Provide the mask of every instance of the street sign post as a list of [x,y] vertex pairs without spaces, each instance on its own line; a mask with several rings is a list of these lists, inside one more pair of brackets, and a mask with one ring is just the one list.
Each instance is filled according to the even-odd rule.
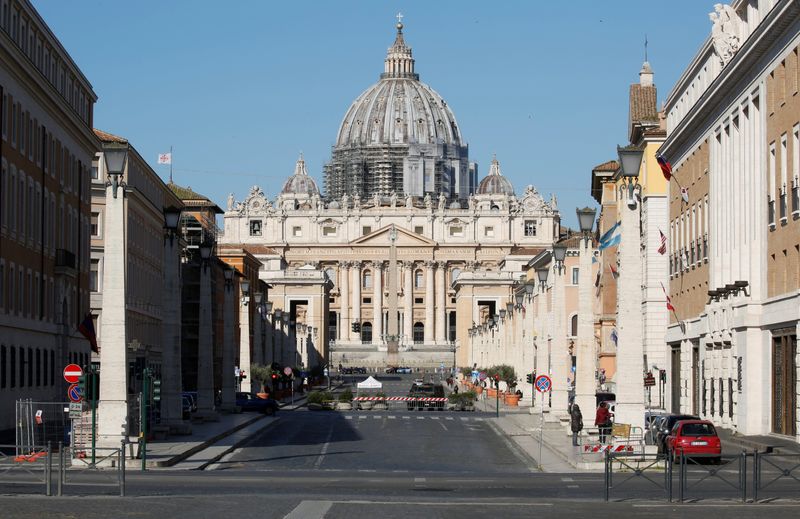
[[68,364],[63,371],[63,376],[66,382],[70,384],[77,384],[79,378],[83,375],[83,371],[81,367],[76,364]]
[[78,402],[71,402],[69,406],[69,419],[80,419],[82,410],[82,403]]
[[540,392],[542,398],[541,409],[540,435],[539,450],[539,467],[541,470],[542,464],[542,451],[543,437],[544,419],[545,393],[550,392],[552,388],[552,381],[548,375],[540,375],[536,377],[534,384],[535,388]]

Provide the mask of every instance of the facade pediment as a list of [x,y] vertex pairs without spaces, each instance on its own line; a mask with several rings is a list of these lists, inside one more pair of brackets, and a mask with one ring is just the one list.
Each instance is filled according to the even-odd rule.
[[[361,237],[351,242],[352,245],[376,246],[389,246],[391,242],[389,234],[393,226],[389,225],[381,228],[367,235]],[[420,235],[407,230],[399,226],[395,226],[397,233],[397,246],[437,246],[436,242]]]

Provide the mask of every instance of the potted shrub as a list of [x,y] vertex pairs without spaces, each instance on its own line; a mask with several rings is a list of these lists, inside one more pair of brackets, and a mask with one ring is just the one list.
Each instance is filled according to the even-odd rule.
[[475,402],[477,398],[477,393],[474,391],[467,391],[460,393],[461,399],[461,409],[465,411],[475,411]]
[[334,395],[327,391],[322,392],[323,396],[323,405],[325,409],[335,409],[336,403],[334,400]]
[[336,408],[338,410],[352,410],[352,405],[353,395],[351,389],[346,389],[339,394],[338,401]]
[[325,394],[321,391],[313,391],[308,394],[307,401],[307,406],[309,410],[323,410],[324,408]]
[[376,397],[381,400],[374,402],[373,409],[376,410],[387,410],[388,408],[386,401],[387,396],[385,392],[380,391],[376,393]]
[[266,389],[266,382],[270,380],[272,371],[270,367],[258,364],[252,364],[250,368],[250,376],[252,380],[258,383],[258,389],[257,396],[260,398],[268,398],[269,393]]

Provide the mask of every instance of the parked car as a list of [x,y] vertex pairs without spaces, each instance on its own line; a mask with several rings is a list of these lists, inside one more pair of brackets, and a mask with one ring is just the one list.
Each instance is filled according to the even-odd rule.
[[[415,398],[444,398],[444,387],[438,384],[425,383],[421,384],[413,383],[407,396]],[[442,410],[444,409],[444,401],[439,402],[419,400],[420,401],[409,401],[407,404],[408,410],[413,410],[415,407],[420,410],[428,408]]]
[[412,369],[409,367],[400,367],[396,368],[396,373],[401,374],[408,374],[412,373]]
[[274,415],[279,408],[278,402],[271,398],[260,398],[245,392],[236,392],[236,405],[242,409],[242,411],[253,411],[262,412],[268,415]]
[[657,434],[659,430],[659,425],[664,416],[666,416],[664,412],[650,411],[645,412],[644,429],[644,435],[645,443],[649,445],[656,445]]
[[683,454],[690,457],[694,455],[702,455],[710,458],[712,462],[719,464],[721,457],[721,442],[714,426],[710,421],[702,420],[682,420],[675,423],[670,433],[666,438],[666,452],[674,457],[675,461]]
[[196,412],[197,410],[197,392],[195,391],[184,391],[182,394],[183,397],[188,397],[191,403],[191,412]]
[[694,415],[674,414],[668,414],[661,419],[656,437],[656,443],[659,455],[664,455],[666,451],[666,439],[677,422],[685,420],[700,420],[700,418]]
[[353,368],[355,374],[367,374],[367,369],[364,367],[355,367],[357,368]]
[[191,416],[192,408],[192,401],[190,397],[182,394],[182,420],[189,420]]
[[385,368],[385,373],[388,374],[392,374],[396,373],[398,368],[396,367],[389,367]]

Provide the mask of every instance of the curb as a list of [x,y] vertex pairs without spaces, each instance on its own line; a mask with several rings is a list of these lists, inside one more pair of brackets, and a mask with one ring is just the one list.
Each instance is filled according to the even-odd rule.
[[151,462],[146,463],[148,467],[156,468],[165,467],[170,467],[205,449],[209,446],[241,429],[250,425],[261,419],[265,418],[265,415],[256,415],[253,419],[242,422],[233,428],[222,432],[187,450],[168,459]]
[[[233,444],[218,455],[214,457],[194,470],[205,470],[209,466],[217,462],[225,456],[238,448],[251,439],[253,435],[251,435]],[[257,434],[269,429],[275,425],[281,418],[277,418],[253,433]]]

